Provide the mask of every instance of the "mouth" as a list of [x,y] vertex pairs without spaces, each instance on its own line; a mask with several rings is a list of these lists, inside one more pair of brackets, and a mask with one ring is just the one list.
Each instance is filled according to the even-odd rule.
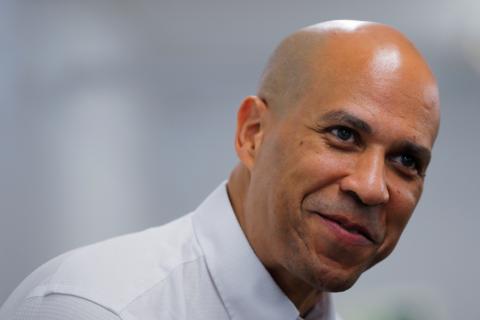
[[327,226],[336,234],[336,236],[350,243],[360,245],[368,245],[376,243],[375,239],[372,234],[367,227],[352,222],[346,218],[342,216],[334,215],[327,215],[320,213],[316,212],[315,214],[322,218]]

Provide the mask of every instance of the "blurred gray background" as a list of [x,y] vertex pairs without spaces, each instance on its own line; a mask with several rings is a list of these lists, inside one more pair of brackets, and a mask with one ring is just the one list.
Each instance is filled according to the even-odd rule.
[[221,181],[225,179],[236,160],[233,143],[236,110],[244,95],[254,94],[261,70],[268,56],[280,39],[297,28],[323,20],[344,18],[370,20],[391,24],[405,33],[428,59],[439,80],[443,109],[442,126],[422,201],[396,250],[389,259],[366,273],[352,290],[336,295],[337,306],[346,319],[480,319],[478,300],[480,260],[479,239],[480,213],[478,208],[480,172],[477,165],[480,154],[479,132],[480,104],[480,1],[297,1],[17,1],[0,0],[0,305],[24,277],[40,264],[62,252],[106,238],[164,223],[193,209]]

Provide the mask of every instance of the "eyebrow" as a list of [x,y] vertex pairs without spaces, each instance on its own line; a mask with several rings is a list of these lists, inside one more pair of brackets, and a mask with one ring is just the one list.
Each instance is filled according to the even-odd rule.
[[[373,131],[372,127],[365,121],[352,114],[345,111],[339,111],[333,111],[321,116],[320,120],[325,121],[334,121],[343,122],[348,124],[357,130],[362,131],[370,135]],[[429,148],[425,147],[414,142],[408,140],[404,140],[399,142],[395,144],[395,149],[405,151],[423,160],[427,165],[430,161],[431,157],[431,152]]]
[[431,159],[431,153],[430,149],[427,148],[418,144],[407,140],[408,141],[402,141],[396,144],[395,145],[395,149],[405,151],[415,156],[424,161],[425,166],[428,165]]
[[347,123],[357,130],[362,131],[368,134],[371,134],[373,130],[369,124],[363,120],[347,112],[343,111],[332,111],[322,116],[319,120],[326,121],[336,121],[343,122]]

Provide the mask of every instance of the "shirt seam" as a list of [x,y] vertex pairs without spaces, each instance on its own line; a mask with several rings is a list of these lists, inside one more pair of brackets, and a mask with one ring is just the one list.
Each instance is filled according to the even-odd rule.
[[43,295],[37,295],[28,297],[24,302],[25,303],[32,300],[45,297],[54,296],[67,296],[72,297],[86,301],[87,301],[113,314],[119,318],[121,320],[123,320],[123,317],[117,312],[113,309],[103,305],[98,302],[95,301],[86,297],[81,296],[76,294],[66,293],[57,292],[53,292]]
[[[175,266],[171,268],[167,274],[161,279],[157,281],[150,287],[144,290],[129,301],[123,307],[119,309],[119,313],[123,312],[133,303],[139,299],[148,292],[152,290],[164,281],[168,279],[172,274],[175,271],[182,266],[190,263],[195,262],[203,258],[205,254],[204,253],[196,238],[195,231],[192,220],[191,215],[189,216],[187,215],[191,230],[195,239],[196,243],[195,243],[200,249],[201,254],[196,257],[192,259],[186,260],[179,263]],[[207,268],[208,270],[208,265]]]
[[123,307],[119,309],[118,313],[123,313],[128,307],[147,293],[152,290],[170,277],[172,274],[174,272],[179,268],[186,265],[197,261],[203,258],[203,254],[194,259],[190,260],[183,261],[177,265],[172,268],[162,279],[160,279],[153,284],[148,288],[144,290],[138,294],[128,302]]
[[[232,314],[232,310],[226,305],[228,304],[224,297],[221,293],[220,290],[219,285],[221,282],[216,278],[211,269],[208,260],[207,262],[207,257],[201,244],[201,242],[197,233],[193,219],[192,218],[190,219],[192,226],[193,234],[197,244],[200,249],[202,253],[202,257],[204,257],[206,267],[208,275],[210,276],[213,286],[222,304],[225,311],[229,318],[229,319],[233,319],[234,315]],[[228,198],[228,193],[227,196]]]
[[[195,244],[200,250],[200,254],[192,259],[182,261],[170,269],[164,276],[149,287],[143,290],[130,299],[121,306],[119,304],[115,309],[115,304],[108,306],[100,302],[95,302],[95,300],[87,297],[92,295],[84,290],[79,291],[77,286],[72,286],[66,283],[61,282],[54,284],[46,282],[31,290],[26,300],[32,298],[40,297],[55,294],[64,295],[68,295],[91,301],[107,310],[111,310],[112,312],[120,317],[120,313],[124,312],[129,306],[148,292],[170,277],[173,272],[182,266],[199,260],[204,258],[205,254],[199,243],[194,230],[193,223],[191,216],[188,218],[192,232],[195,239]],[[67,263],[68,257],[66,257],[59,265],[53,274],[49,275],[48,279],[52,279],[63,266]],[[76,292],[67,293],[61,292],[47,292],[46,295],[44,289],[54,291],[61,287],[62,288],[68,288]],[[82,247],[71,251],[69,255],[75,254],[75,251],[83,249]],[[208,264],[207,269],[208,271]]]

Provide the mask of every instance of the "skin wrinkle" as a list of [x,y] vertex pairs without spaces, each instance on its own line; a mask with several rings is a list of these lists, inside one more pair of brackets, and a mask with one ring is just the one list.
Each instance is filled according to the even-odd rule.
[[[240,106],[235,144],[240,162],[232,172],[227,186],[235,213],[242,229],[256,254],[278,285],[304,316],[317,301],[324,301],[324,292],[348,290],[363,272],[388,256],[394,248],[422,193],[423,181],[421,175],[404,166],[399,157],[405,150],[404,141],[413,143],[431,150],[438,131],[439,121],[438,91],[435,80],[428,66],[410,41],[393,28],[377,23],[350,21],[331,21],[301,29],[283,40],[272,55],[262,76],[257,95],[247,97]],[[380,241],[365,245],[353,245],[331,231],[317,213],[341,216],[371,229]],[[371,127],[371,132],[358,131],[350,122],[336,119],[320,120],[321,130],[313,130],[320,119],[328,114],[351,114]],[[361,147],[343,140],[330,130],[331,125],[345,126],[361,135]]]

